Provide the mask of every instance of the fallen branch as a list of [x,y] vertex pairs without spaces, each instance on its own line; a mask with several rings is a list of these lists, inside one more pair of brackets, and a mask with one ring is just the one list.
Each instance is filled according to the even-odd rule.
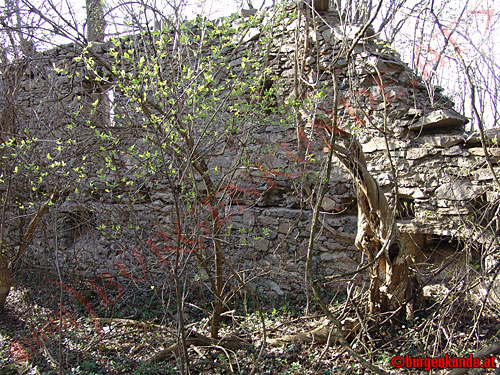
[[140,321],[130,319],[114,318],[95,318],[98,320],[103,323],[115,323],[123,325],[132,326],[140,326],[146,328],[155,328],[165,330],[171,330],[171,328],[163,325],[155,324],[150,322]]
[[[225,338],[219,339],[213,339],[207,336],[202,335],[194,331],[191,331],[186,339],[186,344],[188,347],[192,345],[195,346],[217,346],[225,348],[232,350],[238,350],[247,348],[251,344],[244,340],[234,336],[230,336]],[[161,361],[165,359],[172,353],[177,351],[180,344],[179,342],[176,342],[147,359],[147,362],[157,362]]]
[[[309,332],[301,332],[293,335],[289,335],[269,340],[268,342],[270,346],[279,346],[283,344],[295,343],[296,342],[321,344],[329,342],[331,343],[340,341],[339,333],[334,327],[332,331],[332,326],[322,326],[317,328],[316,328]],[[353,337],[355,333],[359,330],[360,324],[354,319],[345,319],[342,323],[342,330],[340,334],[343,337],[347,339]]]

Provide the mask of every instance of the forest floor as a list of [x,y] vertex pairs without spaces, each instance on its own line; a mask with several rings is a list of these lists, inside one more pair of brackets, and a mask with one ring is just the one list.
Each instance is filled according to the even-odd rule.
[[[57,281],[57,276],[45,276],[38,270],[25,270],[18,273],[4,312],[0,316],[0,375],[13,374],[152,374],[180,374],[177,352],[172,353],[157,363],[147,362],[152,356],[177,340],[177,315],[174,300],[166,289],[156,286],[141,289],[131,283],[119,295],[110,293],[111,281],[100,289],[72,280]],[[368,320],[362,298],[346,300],[345,292],[332,296],[329,301],[332,312],[340,318],[360,316],[364,321],[363,327],[351,342],[352,348],[370,362],[392,374],[407,373],[429,373],[422,369],[398,369],[391,365],[393,356],[430,357],[467,357],[478,349],[500,340],[500,319],[491,309],[475,306],[473,302],[455,299],[458,295],[448,293],[427,302],[428,308],[416,312],[414,321],[396,321],[384,317]],[[221,336],[236,336],[250,343],[245,349],[233,350],[220,345],[189,346],[190,374],[251,374],[331,374],[371,374],[338,344],[291,342],[274,347],[268,345],[262,350],[262,318],[252,306],[240,302],[224,313]],[[305,301],[293,301],[284,298],[264,301],[262,309],[267,339],[309,331],[325,322],[314,305],[306,315]],[[198,296],[195,303],[185,302],[185,318],[188,334],[209,335],[209,304],[203,296]],[[495,368],[484,369],[483,374],[495,374]],[[445,370],[435,370],[430,373],[446,373]]]

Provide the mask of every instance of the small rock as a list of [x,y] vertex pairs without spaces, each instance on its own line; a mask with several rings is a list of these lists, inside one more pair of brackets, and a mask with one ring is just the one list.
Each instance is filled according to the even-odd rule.
[[265,239],[258,239],[254,244],[254,249],[258,251],[264,252],[268,251],[268,250],[270,246],[270,241],[269,241]]
[[470,153],[462,149],[462,147],[458,145],[457,145],[447,149],[443,150],[441,154],[444,156],[458,156],[456,155],[468,156],[469,154]]
[[288,223],[283,222],[279,224],[278,232],[280,233],[284,233],[286,234],[290,230],[290,226],[289,223]]
[[240,17],[245,18],[250,17],[256,14],[257,13],[257,9],[240,9],[238,13],[239,13]]
[[325,196],[323,199],[321,206],[322,209],[326,211],[332,211],[335,209],[336,205],[336,203],[332,198]]
[[269,281],[268,283],[271,290],[275,292],[279,297],[284,296],[285,293],[283,291],[276,282],[272,281]]

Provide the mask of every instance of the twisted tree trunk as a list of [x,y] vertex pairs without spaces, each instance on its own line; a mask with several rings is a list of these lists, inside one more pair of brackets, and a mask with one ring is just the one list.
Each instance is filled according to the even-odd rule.
[[[395,311],[409,301],[417,287],[417,281],[410,269],[411,259],[409,254],[402,241],[394,215],[383,192],[377,182],[367,169],[365,157],[360,144],[351,134],[343,137],[346,147],[334,146],[337,156],[353,177],[356,184],[357,194],[358,216],[357,232],[355,246],[366,254],[371,267],[370,303],[372,312],[383,311]],[[408,303],[406,313],[410,319],[413,312],[413,303]]]

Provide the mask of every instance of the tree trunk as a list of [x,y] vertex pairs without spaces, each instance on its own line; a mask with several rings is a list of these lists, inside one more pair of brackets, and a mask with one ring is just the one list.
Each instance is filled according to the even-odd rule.
[[8,258],[4,255],[0,255],[0,313],[4,308],[6,299],[10,291],[11,283],[11,269],[8,263]]
[[[354,178],[357,188],[358,219],[357,232],[355,243],[356,247],[367,254],[369,263],[373,263],[371,267],[370,302],[371,312],[377,312],[394,311],[406,303],[413,294],[417,286],[417,279],[411,274],[410,267],[411,259],[408,250],[404,246],[396,222],[394,214],[390,209],[387,199],[376,181],[367,170],[365,157],[360,144],[353,136],[349,135],[346,140],[347,148],[334,145],[338,158]],[[408,303],[406,312],[409,319],[413,316],[413,303]]]
[[103,42],[105,35],[105,29],[106,23],[104,17],[104,12],[102,2],[102,0],[86,0],[87,22],[87,37],[88,41]]
[[[111,124],[111,120],[110,116],[111,112],[111,104],[106,91],[105,88],[98,84],[98,82],[92,82],[88,95],[88,102],[84,110],[89,113],[89,118],[94,125],[100,128],[108,128]],[[104,42],[106,23],[104,16],[104,12],[102,0],[86,0],[87,23],[86,28],[87,38],[89,42]],[[97,100],[97,105],[93,105]]]

